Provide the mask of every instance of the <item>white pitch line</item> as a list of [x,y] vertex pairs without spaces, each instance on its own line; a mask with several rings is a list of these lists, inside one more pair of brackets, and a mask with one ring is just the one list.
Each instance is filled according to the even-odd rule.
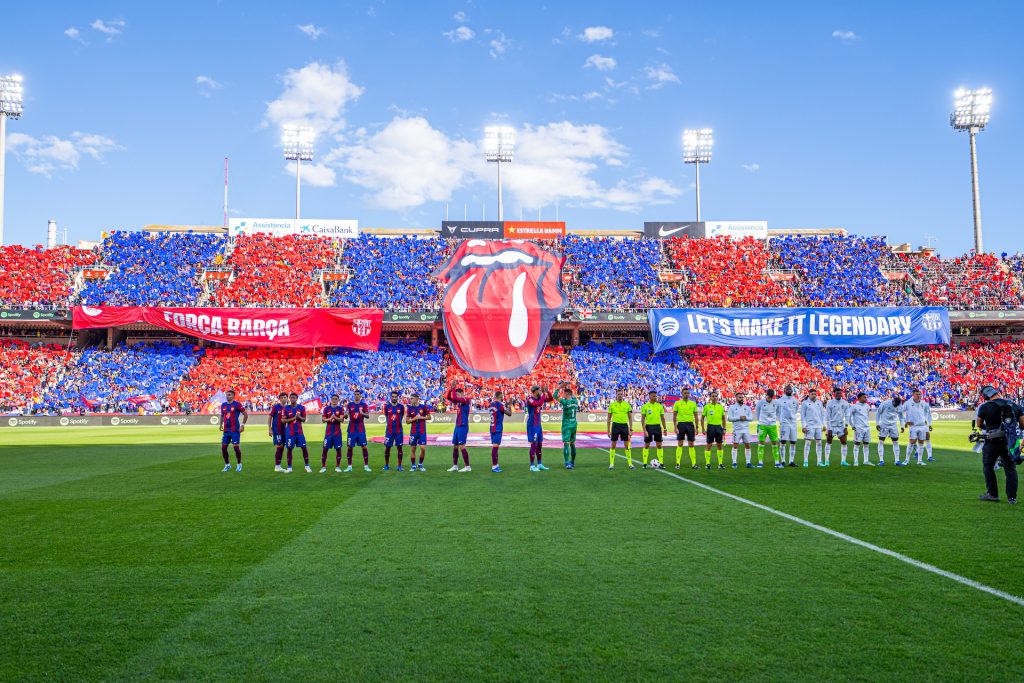
[[[697,481],[686,478],[666,470],[662,469],[657,471],[686,483],[775,515],[804,526],[900,561],[915,567],[952,580],[961,584],[1003,599],[1024,608],[1024,598],[994,588],[971,579],[874,544],[859,539],[756,502],[715,488]],[[625,456],[616,454],[618,458],[625,459]]]

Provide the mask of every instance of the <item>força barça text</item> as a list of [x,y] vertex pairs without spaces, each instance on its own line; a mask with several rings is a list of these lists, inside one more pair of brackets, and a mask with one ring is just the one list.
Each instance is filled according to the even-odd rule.
[[174,312],[164,310],[163,315],[164,319],[173,326],[183,328],[200,334],[233,337],[258,337],[272,340],[279,337],[286,337],[290,336],[289,320],[285,319],[254,320],[189,313]]

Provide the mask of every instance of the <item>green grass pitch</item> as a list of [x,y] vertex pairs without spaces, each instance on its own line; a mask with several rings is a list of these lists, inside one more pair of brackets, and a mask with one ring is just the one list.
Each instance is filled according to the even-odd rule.
[[[245,436],[246,470],[223,475],[216,432],[209,428],[130,428],[5,430],[0,452],[0,680],[596,680],[946,680],[1021,681],[1020,638],[1024,607],[655,471],[608,470],[608,455],[600,450],[581,451],[576,471],[561,470],[559,450],[547,449],[548,473],[530,474],[525,450],[504,450],[501,476],[489,472],[489,450],[473,449],[474,473],[449,475],[450,449],[430,448],[427,473],[381,473],[382,447],[372,446],[373,474],[275,474],[265,431],[254,426]],[[967,449],[965,424],[936,426],[937,462],[927,467],[844,468],[810,469],[681,472],[693,479],[1016,595],[1023,594],[1024,507],[981,503],[980,457]],[[322,426],[309,428],[314,459]]]

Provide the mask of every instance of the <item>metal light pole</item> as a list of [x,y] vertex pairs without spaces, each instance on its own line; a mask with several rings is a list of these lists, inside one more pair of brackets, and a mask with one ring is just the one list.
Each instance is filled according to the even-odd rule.
[[295,126],[284,126],[282,133],[285,160],[294,160],[296,164],[296,199],[295,220],[299,221],[300,215],[301,160],[311,161],[313,157],[313,142],[314,136],[311,128]]
[[954,109],[950,116],[950,124],[954,130],[966,130],[969,134],[970,161],[971,165],[975,254],[983,254],[983,248],[980,197],[976,145],[976,135],[989,123],[992,101],[992,92],[990,88],[982,88],[975,90],[968,90],[961,88],[954,93]]
[[501,162],[511,163],[514,155],[514,131],[511,127],[503,126],[487,126],[485,130],[485,157],[487,162],[493,162],[497,163],[498,189],[498,220],[503,222],[502,178],[501,173]]
[[683,152],[683,160],[685,164],[694,164],[696,172],[696,221],[701,223],[700,190],[700,182],[699,169],[701,164],[706,164],[710,162],[713,144],[713,137],[711,128],[685,129],[682,136]]
[[19,119],[23,110],[23,98],[22,79],[20,75],[11,75],[7,76],[0,76],[0,245],[4,244],[4,197],[5,175],[6,136],[6,123],[8,118]]

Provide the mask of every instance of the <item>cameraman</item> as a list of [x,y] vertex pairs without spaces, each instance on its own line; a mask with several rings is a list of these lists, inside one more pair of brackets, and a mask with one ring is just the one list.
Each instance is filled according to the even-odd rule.
[[1018,481],[1015,462],[1010,453],[1016,444],[1018,430],[1024,429],[1024,410],[1018,405],[1000,397],[1000,391],[992,386],[983,386],[980,392],[984,402],[978,409],[977,418],[977,426],[984,438],[983,455],[983,469],[987,492],[978,497],[983,501],[999,501],[998,484],[994,469],[996,463],[1000,462],[1005,472],[1007,497],[1010,504],[1016,504]]

